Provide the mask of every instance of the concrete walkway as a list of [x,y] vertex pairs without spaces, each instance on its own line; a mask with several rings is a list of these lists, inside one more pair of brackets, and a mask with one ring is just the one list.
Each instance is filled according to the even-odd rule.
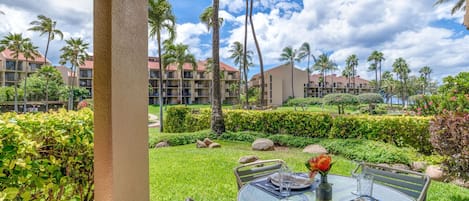
[[[159,127],[160,125],[159,119],[158,116],[152,114],[148,114],[149,122],[148,127],[151,128]],[[150,123],[151,122],[153,123]]]

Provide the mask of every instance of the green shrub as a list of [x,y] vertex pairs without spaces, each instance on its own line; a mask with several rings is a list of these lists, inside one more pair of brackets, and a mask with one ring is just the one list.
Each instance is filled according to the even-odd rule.
[[348,105],[355,105],[359,103],[357,96],[351,94],[338,93],[334,94],[329,94],[323,97],[324,104],[331,105],[336,105],[338,108],[338,113],[340,114],[344,114],[344,107]]
[[315,105],[319,105],[323,104],[323,100],[321,98],[309,97],[307,98],[299,98],[289,99],[286,103],[285,105],[290,106],[300,106]]
[[360,104],[368,104],[368,113],[371,114],[378,114],[375,112],[376,104],[379,103],[383,103],[383,99],[381,95],[376,93],[366,93],[358,95],[358,97]]
[[159,133],[156,135],[150,136],[149,141],[149,146],[150,148],[154,148],[157,143],[164,141],[168,142],[171,146],[183,145],[187,144],[194,143],[198,140],[202,140],[207,137],[212,138],[216,137],[215,133],[214,135],[210,130],[204,130],[202,131],[195,132],[189,133]]
[[[176,133],[183,132],[187,130],[186,128],[190,128],[185,125],[185,123],[192,123],[188,121],[186,121],[186,116],[190,116],[191,109],[187,107],[181,106],[176,106],[174,107],[169,107],[166,112],[167,112],[166,117],[164,120],[165,130],[165,132],[172,133]],[[196,131],[195,128],[194,131]]]
[[448,167],[450,174],[457,177],[461,177],[469,180],[469,113],[457,113],[449,112],[449,113],[437,116],[430,122],[431,143],[437,152],[446,157],[444,164]]
[[92,110],[84,109],[76,112],[61,110],[57,112],[18,115],[13,113],[0,114],[0,200],[37,200],[93,200],[93,123]]

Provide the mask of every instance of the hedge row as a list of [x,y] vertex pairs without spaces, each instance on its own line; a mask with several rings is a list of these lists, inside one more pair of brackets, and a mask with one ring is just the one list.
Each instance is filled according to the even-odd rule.
[[[329,114],[303,111],[260,111],[238,110],[225,110],[224,114],[226,130],[235,132],[240,131],[251,131],[269,134],[286,134],[296,136],[312,138],[321,138],[366,139],[391,143],[400,147],[405,146],[413,147],[424,153],[429,153],[433,150],[429,140],[429,117],[380,116],[357,115],[333,117]],[[182,107],[173,107],[168,109],[168,114],[166,120],[166,124],[167,132],[175,133],[180,132],[192,132],[210,128],[210,110],[206,109],[193,114],[190,108]]]
[[19,115],[11,113],[0,114],[0,200],[93,200],[93,124],[92,111],[87,108],[78,112],[69,112],[62,110],[55,113],[43,113]]

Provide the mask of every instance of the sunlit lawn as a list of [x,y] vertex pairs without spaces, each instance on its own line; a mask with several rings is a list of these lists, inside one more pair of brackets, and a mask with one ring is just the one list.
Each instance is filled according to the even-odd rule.
[[[249,143],[221,141],[222,149],[197,149],[194,144],[158,149],[150,149],[150,178],[151,200],[158,201],[183,200],[190,197],[197,201],[231,201],[236,200],[237,190],[236,181],[232,169],[238,165],[237,161],[241,156],[248,155],[256,155],[263,159],[268,159],[279,158],[285,160],[294,171],[301,172],[305,172],[304,161],[311,155],[302,153],[300,149],[291,148],[287,151],[259,152],[251,151]],[[451,184],[436,182],[432,182],[428,195],[428,200],[456,201],[469,200],[469,189],[465,189]],[[332,170],[332,174],[348,175],[354,166],[350,161],[338,156],[333,158],[336,162]]]

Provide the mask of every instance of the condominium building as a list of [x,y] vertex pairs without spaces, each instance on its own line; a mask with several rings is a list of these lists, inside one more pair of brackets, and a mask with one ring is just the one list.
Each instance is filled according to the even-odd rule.
[[[355,77],[355,85],[353,85],[353,78],[350,78],[350,84],[348,78],[341,76],[337,76],[334,74],[325,76],[325,85],[323,88],[322,76],[318,74],[309,75],[306,71],[295,68],[293,68],[293,91],[292,88],[292,72],[291,65],[287,63],[271,69],[264,71],[264,98],[267,105],[282,105],[290,97],[300,98],[307,97],[322,97],[330,93],[349,93],[356,94],[373,92],[374,88],[369,85],[369,81],[361,78],[359,76]],[[249,87],[260,87],[261,83],[260,74],[256,74],[251,79],[249,83]],[[308,83],[308,75],[310,82]]]
[[[163,79],[160,79],[159,70],[159,59],[156,57],[148,57],[148,75],[149,83],[148,87],[149,95],[149,104],[159,104],[159,82],[163,81],[163,100],[165,104],[177,104],[181,103],[194,104],[208,104],[211,102],[212,84],[212,74],[206,66],[207,61],[198,61],[196,68],[188,63],[183,65],[183,71],[178,70],[177,66],[173,65],[168,66],[164,71]],[[232,67],[220,61],[221,79],[222,102],[228,104],[234,104],[238,102],[237,92],[237,88],[239,80],[239,71]],[[93,59],[92,57],[78,68],[78,80],[79,86],[83,87],[89,90],[92,98],[93,78]]]
[[[18,56],[18,65],[15,71],[15,64],[16,59],[13,55],[12,51],[8,49],[3,50],[5,51],[0,52],[0,86],[12,86],[16,84],[26,76],[36,72],[44,63],[44,58],[41,54],[37,56],[35,56],[31,59],[26,59],[23,54],[20,53]],[[48,60],[47,63],[51,63]]]

